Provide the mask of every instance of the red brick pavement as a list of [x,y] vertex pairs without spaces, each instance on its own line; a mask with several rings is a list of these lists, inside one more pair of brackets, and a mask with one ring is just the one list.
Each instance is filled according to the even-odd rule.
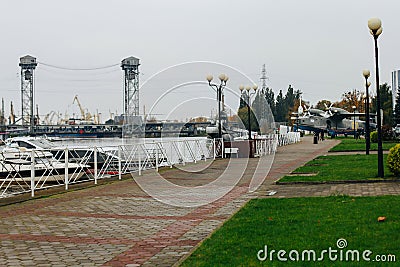
[[[177,208],[159,202],[145,195],[132,180],[127,180],[71,192],[46,198],[0,207],[0,261],[2,266],[160,266],[172,266],[187,255],[203,240],[231,216],[252,197],[264,197],[268,191],[275,189],[278,193],[273,197],[282,197],[304,195],[327,194],[341,190],[341,186],[331,187],[325,185],[308,187],[294,186],[281,187],[273,184],[278,178],[317,156],[326,153],[336,142],[330,139],[313,146],[311,138],[306,138],[301,143],[279,148],[272,167],[263,184],[257,192],[248,195],[248,183],[257,164],[257,159],[251,159],[241,182],[221,199],[207,205],[195,208]],[[214,180],[218,169],[223,169],[226,165],[226,161],[220,160],[213,163],[211,170],[200,175],[202,182]],[[165,170],[166,176],[182,180],[187,179],[183,183],[191,183],[190,177],[181,170]],[[353,194],[358,194],[362,190],[369,190],[364,184],[363,187],[351,186],[342,186]],[[399,187],[393,185],[390,192],[396,193]],[[372,194],[378,194],[386,192],[375,190]],[[152,175],[150,172],[144,175]]]

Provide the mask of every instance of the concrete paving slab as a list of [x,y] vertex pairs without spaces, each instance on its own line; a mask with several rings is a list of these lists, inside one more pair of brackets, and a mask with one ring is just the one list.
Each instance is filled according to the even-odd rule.
[[[194,248],[237,211],[251,198],[260,197],[275,197],[324,196],[333,194],[366,195],[400,194],[400,183],[349,184],[331,185],[275,185],[276,180],[319,155],[326,154],[330,147],[336,144],[337,140],[326,140],[314,145],[311,137],[304,137],[300,143],[278,148],[272,167],[263,183],[257,191],[249,193],[248,188],[259,159],[250,159],[241,179],[232,190],[221,198],[207,205],[196,207],[176,207],[157,201],[146,194],[132,179],[119,181],[24,202],[0,206],[0,261],[2,266],[169,266],[176,265],[191,252]],[[224,170],[228,164],[228,160],[217,160],[213,162],[202,162],[203,166],[186,166],[182,170],[174,168],[161,170],[162,176],[168,180],[181,186],[201,186],[215,180]],[[142,178],[152,177],[155,172],[146,172]]]

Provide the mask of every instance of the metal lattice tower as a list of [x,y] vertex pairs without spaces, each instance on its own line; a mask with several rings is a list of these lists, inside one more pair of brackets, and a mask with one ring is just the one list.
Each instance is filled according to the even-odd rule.
[[266,82],[267,78],[268,79],[266,75],[266,68],[264,63],[262,67],[261,77],[260,79],[262,83],[262,88],[261,88],[263,93],[265,93],[267,87]]
[[4,98],[2,98],[1,106],[0,121],[0,126],[4,126],[6,123],[5,117],[4,104]]
[[33,132],[35,119],[34,112],[34,71],[37,65],[36,58],[28,55],[20,58],[19,66],[21,67],[21,109],[22,107],[21,121],[23,126],[29,125],[30,132]]
[[266,133],[270,131],[272,123],[273,123],[273,116],[270,108],[266,98],[267,89],[267,81],[268,77],[267,77],[265,64],[263,64],[262,67],[261,75],[260,79],[261,83],[261,90],[258,90],[257,94],[258,94],[254,102],[253,103],[255,104],[254,111],[260,127],[260,131],[263,133]]
[[129,57],[121,61],[121,67],[124,72],[124,101],[123,105],[124,113],[124,125],[128,126],[128,131],[132,133],[133,128],[129,126],[138,125],[139,107],[139,59],[134,57]]

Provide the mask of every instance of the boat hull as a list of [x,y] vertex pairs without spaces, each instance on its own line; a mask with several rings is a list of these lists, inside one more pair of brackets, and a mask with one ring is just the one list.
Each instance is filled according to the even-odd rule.
[[[48,170],[35,170],[35,174],[34,181],[37,182],[59,182],[65,180],[65,170],[60,169],[53,173]],[[31,181],[31,170],[23,170],[21,171],[0,171],[0,182],[6,182],[8,181],[13,182],[27,182]],[[71,173],[68,173],[68,180],[77,180],[81,178],[86,173],[82,172],[83,171],[74,173],[75,170],[71,170]]]

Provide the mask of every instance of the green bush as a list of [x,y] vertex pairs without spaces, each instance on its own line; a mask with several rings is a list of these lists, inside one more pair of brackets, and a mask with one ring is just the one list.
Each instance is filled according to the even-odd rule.
[[389,150],[389,153],[387,159],[387,164],[390,171],[396,176],[400,176],[400,144],[397,144]]
[[376,131],[374,131],[370,133],[370,141],[373,143],[377,143],[378,141],[378,132]]

